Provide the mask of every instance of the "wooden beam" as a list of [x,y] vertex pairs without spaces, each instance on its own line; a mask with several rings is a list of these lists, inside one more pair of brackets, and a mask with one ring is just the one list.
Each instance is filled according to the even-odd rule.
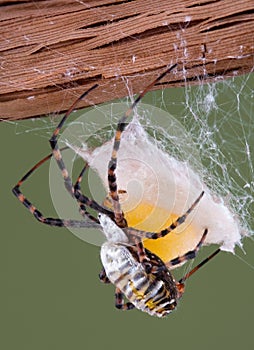
[[[3,120],[32,118],[65,111],[76,98],[93,84],[98,83],[100,87],[91,94],[90,102],[98,104],[128,95],[128,86],[134,94],[141,90],[171,63],[178,63],[178,73],[169,75],[154,89],[187,84],[196,84],[200,81],[214,81],[252,71],[254,64],[254,19],[253,0],[138,0],[134,1],[108,0],[73,1],[69,0],[21,1],[0,1],[1,8],[0,21],[0,80],[1,84],[0,99],[0,118]],[[80,107],[86,106],[90,101],[82,101]]]

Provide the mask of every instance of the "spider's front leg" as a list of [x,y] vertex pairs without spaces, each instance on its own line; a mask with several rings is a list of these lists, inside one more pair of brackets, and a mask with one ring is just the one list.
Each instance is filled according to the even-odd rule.
[[160,75],[142,91],[127,110],[119,121],[116,129],[111,158],[108,164],[108,183],[114,211],[115,221],[118,226],[122,228],[127,227],[127,223],[124,217],[124,214],[121,207],[118,194],[116,173],[118,153],[120,146],[121,138],[122,134],[125,129],[127,125],[127,121],[128,117],[132,114],[134,109],[143,97],[152,87],[166,76],[170,72],[178,65],[176,64],[171,65],[168,69]]
[[[98,227],[99,223],[95,220],[92,220],[96,222],[90,222],[77,220],[67,219],[54,218],[45,216],[40,210],[35,207],[21,191],[20,188],[22,185],[35,171],[52,157],[52,153],[42,159],[37,163],[23,176],[12,190],[14,194],[18,199],[30,212],[39,222],[52,226],[63,227],[73,227],[78,228],[87,227],[85,228],[92,227]],[[69,148],[67,147],[62,147],[61,152]],[[82,205],[81,203],[78,204]]]
[[[93,222],[99,223],[99,220],[92,215],[88,212],[85,205],[83,204],[85,203],[90,207],[96,208],[94,207],[98,205],[98,211],[103,210],[112,220],[114,217],[113,212],[103,207],[99,207],[99,206],[96,202],[91,200],[87,197],[83,196],[81,190],[81,183],[83,179],[85,173],[89,166],[90,165],[86,162],[80,173],[74,185],[74,196],[76,199],[79,205],[79,211],[81,215],[85,217],[85,216],[90,218]],[[83,200],[79,200],[83,198],[83,197],[86,198],[82,201]]]
[[62,157],[61,150],[59,149],[58,142],[58,137],[61,130],[65,122],[79,102],[80,101],[85,97],[93,90],[97,88],[98,84],[95,84],[82,94],[72,105],[65,114],[56,128],[53,133],[49,141],[52,151],[52,153],[61,172],[63,177],[65,186],[67,190],[70,194],[72,197],[74,194],[74,188],[70,177],[63,160]]
[[95,84],[80,96],[73,104],[65,114],[56,128],[53,133],[49,141],[52,151],[54,157],[63,177],[65,186],[70,195],[76,199],[80,207],[80,211],[81,215],[85,215],[89,217],[94,222],[98,223],[98,220],[91,215],[87,212],[86,207],[87,206],[93,209],[98,212],[104,213],[113,219],[115,215],[109,210],[100,205],[95,201],[82,194],[80,190],[80,183],[87,167],[86,165],[82,170],[76,182],[75,186],[73,186],[71,178],[63,160],[61,150],[58,145],[58,137],[61,130],[66,120],[72,112],[80,100],[81,100],[99,85]]

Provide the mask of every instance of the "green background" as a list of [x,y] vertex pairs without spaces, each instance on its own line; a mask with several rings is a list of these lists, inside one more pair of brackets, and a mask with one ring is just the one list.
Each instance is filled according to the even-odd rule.
[[[98,276],[101,266],[99,258],[99,248],[81,241],[65,229],[47,227],[34,220],[31,215],[12,195],[11,188],[34,163],[50,151],[45,135],[41,136],[36,132],[16,132],[26,128],[26,121],[19,124],[2,123],[0,127],[1,153],[1,311],[1,327],[0,348],[5,350],[76,349],[97,348],[122,349],[137,348],[148,349],[225,349],[249,349],[253,346],[254,290],[254,242],[250,239],[245,239],[244,246],[247,253],[245,257],[238,249],[237,252],[250,266],[231,254],[222,253],[196,274],[188,281],[186,291],[176,311],[166,319],[157,319],[136,310],[125,312],[114,309],[114,287],[100,283]],[[48,189],[48,167],[46,164],[24,187],[25,194],[49,216],[54,216],[54,210],[51,204]],[[195,263],[214,249],[205,246]],[[248,80],[249,87],[253,86],[254,78]],[[153,93],[149,96],[153,101],[157,96]],[[227,100],[227,89],[224,96]]]

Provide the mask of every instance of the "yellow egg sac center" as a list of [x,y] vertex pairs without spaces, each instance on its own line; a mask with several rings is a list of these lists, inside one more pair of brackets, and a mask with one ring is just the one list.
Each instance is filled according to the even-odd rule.
[[[167,262],[176,257],[183,255],[188,251],[193,249],[199,241],[203,232],[193,226],[187,218],[185,223],[182,224],[165,236],[158,239],[144,239],[143,243],[146,248],[157,255],[165,262]],[[185,212],[179,214],[167,212],[166,209],[156,206],[154,206],[149,203],[142,201],[133,208],[128,210],[122,202],[122,208],[129,227],[133,227],[142,231],[155,232],[159,232],[168,227],[180,216]],[[103,204],[108,207],[113,208],[108,197]]]
[[[186,222],[180,225],[164,237],[157,239],[144,239],[143,243],[146,248],[160,257],[165,262],[169,261],[174,258],[181,255],[194,248],[200,239],[203,232],[199,232],[189,223],[187,218]],[[139,204],[133,209],[124,213],[129,227],[134,227],[142,231],[159,232],[169,226],[180,216],[174,213],[168,213],[164,208],[156,207],[144,202]]]

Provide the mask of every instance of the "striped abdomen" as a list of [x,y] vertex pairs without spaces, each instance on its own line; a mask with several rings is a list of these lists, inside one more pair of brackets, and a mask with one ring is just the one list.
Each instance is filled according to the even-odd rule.
[[[165,316],[175,309],[178,299],[178,294],[175,282],[169,271],[163,270],[155,274],[147,273],[141,263],[139,263],[134,247],[129,247],[115,243],[105,242],[101,249],[101,259],[108,278],[115,286],[119,288],[129,301],[137,308],[151,315],[161,317]],[[159,258],[148,251],[146,251],[147,255],[150,259],[155,261],[157,266],[165,266]]]

